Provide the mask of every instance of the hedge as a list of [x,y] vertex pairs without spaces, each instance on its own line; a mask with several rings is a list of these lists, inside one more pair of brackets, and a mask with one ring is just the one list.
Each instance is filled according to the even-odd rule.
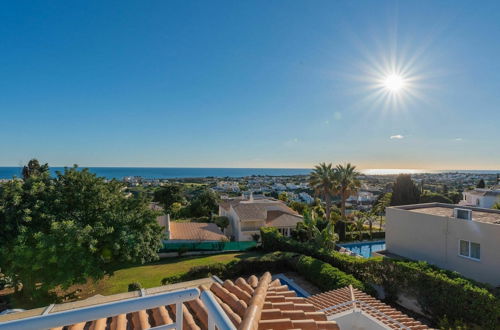
[[189,271],[183,274],[162,279],[162,285],[197,279],[209,276],[214,275],[224,278],[234,278],[245,275],[258,274],[268,271],[273,273],[282,272],[286,269],[296,271],[303,276],[309,281],[323,290],[331,290],[341,288],[350,285],[361,290],[367,290],[362,282],[325,262],[308,256],[302,255],[296,253],[274,252],[262,256],[233,261],[227,264],[217,263],[209,265],[199,266],[192,267]]
[[263,248],[268,251],[285,251],[302,253],[323,261],[353,276],[364,283],[368,288],[370,284],[382,285],[389,299],[395,300],[396,296],[400,293],[412,295],[416,298],[423,311],[437,321],[445,316],[452,321],[462,321],[471,325],[477,325],[483,328],[494,329],[500,324],[500,297],[493,295],[494,291],[490,286],[462,277],[458,273],[441,269],[423,262],[404,261],[380,257],[372,258],[360,258],[322,249],[318,249],[307,243],[303,243],[284,237],[275,228],[261,227],[261,233]]

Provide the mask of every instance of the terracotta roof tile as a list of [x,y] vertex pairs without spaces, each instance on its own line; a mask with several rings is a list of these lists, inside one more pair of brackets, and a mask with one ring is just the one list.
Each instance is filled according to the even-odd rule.
[[[368,295],[358,290],[348,287],[323,293],[306,298],[298,297],[286,285],[282,285],[279,281],[272,281],[269,272],[260,277],[251,276],[246,280],[240,277],[234,281],[226,280],[222,285],[213,281],[207,281],[202,283],[199,289],[211,291],[215,298],[229,318],[238,329],[245,330],[268,329],[340,329],[336,322],[327,320],[328,316],[353,308],[352,304],[334,310],[323,312],[323,309],[354,300],[360,301],[365,303],[411,329],[426,329],[426,326],[395,309]],[[173,323],[176,318],[176,309],[174,305],[156,307],[155,308],[82,323],[69,326],[64,329],[144,329]],[[208,313],[200,298],[183,303],[183,329],[206,330],[208,326]],[[398,324],[385,318],[362,303],[357,303],[357,308],[386,324],[390,328],[396,328]]]
[[217,225],[213,223],[180,222],[171,221],[170,224],[170,233],[169,240],[180,240],[203,241],[219,241],[227,239]]
[[[373,317],[391,328],[399,328],[398,324],[379,314],[382,313],[392,319],[407,327],[422,329],[429,329],[428,327],[394,308],[359,290],[350,286],[345,288],[334,290],[311,296],[305,299],[309,303],[314,304],[315,309],[319,311],[344,303],[350,302],[354,300],[363,302],[364,303],[350,304],[323,312],[327,315],[333,315],[355,308],[359,308],[365,313]],[[375,312],[372,308],[376,310]]]

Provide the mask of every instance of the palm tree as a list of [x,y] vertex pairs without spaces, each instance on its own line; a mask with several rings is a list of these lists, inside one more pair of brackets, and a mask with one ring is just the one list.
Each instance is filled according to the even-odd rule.
[[348,197],[356,193],[360,189],[361,184],[357,177],[361,174],[356,171],[356,166],[347,163],[346,165],[337,165],[334,171],[334,175],[336,184],[336,192],[340,195],[341,199],[341,211],[342,221],[339,222],[339,236],[340,240],[345,240],[345,234],[346,206],[346,201]]
[[316,227],[317,223],[314,211],[313,210],[311,211],[305,211],[304,214],[303,219],[304,219],[302,224],[305,229],[307,234],[307,238],[309,241],[314,239],[314,238],[319,232],[318,228]]
[[373,213],[377,215],[379,218],[379,231],[382,231],[382,226],[385,214],[385,211],[386,207],[390,206],[390,204],[392,197],[392,193],[385,193],[376,203],[373,208]]
[[335,178],[333,169],[332,164],[321,163],[318,165],[316,165],[310,176],[309,182],[311,187],[314,189],[316,195],[320,196],[324,199],[326,206],[326,211],[325,211],[327,220],[330,220],[331,204],[331,200],[332,196],[335,192]]
[[335,244],[338,240],[338,236],[335,232],[335,228],[333,222],[329,221],[327,225],[315,238],[316,243],[321,247],[330,250],[334,249],[335,245]]

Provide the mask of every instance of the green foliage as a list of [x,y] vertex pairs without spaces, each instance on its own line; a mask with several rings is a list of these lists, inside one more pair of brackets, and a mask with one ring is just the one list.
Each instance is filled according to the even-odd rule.
[[229,218],[225,216],[216,216],[213,221],[221,230],[222,231],[229,226]]
[[348,197],[356,193],[360,189],[361,184],[358,178],[360,173],[356,171],[356,166],[349,163],[345,165],[337,165],[334,171],[334,176],[336,185],[335,189],[341,198],[341,215],[342,219],[337,224],[337,231],[339,235],[340,240],[345,240],[346,232],[346,201]]
[[22,292],[28,297],[34,298],[38,294],[42,295],[59,285],[66,288],[73,284],[86,282],[88,278],[99,279],[125,263],[143,263],[157,259],[157,252],[161,247],[162,230],[156,221],[157,213],[149,208],[149,201],[142,199],[128,198],[122,193],[123,185],[116,181],[107,182],[104,178],[97,177],[86,169],[80,170],[75,166],[57,174],[55,178],[51,178],[47,175],[31,175],[24,181],[16,180],[5,183],[0,191],[0,239],[0,267],[5,275],[11,278],[15,284],[22,284]]
[[282,272],[287,269],[299,272],[303,276],[312,283],[324,290],[331,290],[344,287],[350,285],[361,290],[365,290],[365,286],[353,277],[324,262],[314,258],[294,253],[274,252],[262,256],[233,261],[227,264],[218,263],[194,267],[184,274],[173,277],[165,277],[161,282],[165,284],[197,279],[215,275],[222,278],[234,278],[240,276],[251,274],[259,274],[267,271],[274,272]]
[[476,188],[486,188],[486,185],[484,179],[480,179],[480,180],[477,185]]
[[495,209],[500,210],[500,202],[498,202],[494,204],[492,208]]
[[31,177],[38,176],[48,176],[49,174],[49,167],[47,163],[40,165],[39,161],[36,159],[31,159],[26,166],[23,167],[22,174],[23,179],[25,180]]
[[419,187],[417,187],[411,178],[411,175],[405,174],[400,174],[396,179],[393,189],[390,205],[395,206],[401,205],[416,204],[420,203],[420,197],[421,191]]
[[390,298],[395,299],[398,294],[406,294],[416,297],[419,304],[426,313],[438,321],[444,314],[452,322],[462,321],[468,324],[474,324],[484,328],[492,328],[500,323],[500,298],[494,295],[491,287],[460,276],[458,273],[440,269],[423,262],[403,261],[386,258],[359,258],[324,249],[319,249],[313,244],[303,243],[284,237],[273,227],[261,227],[261,233],[263,248],[268,251],[287,251],[305,254],[323,261],[353,276],[364,283],[368,289],[370,284],[381,285]]
[[[182,185],[174,184],[170,184],[163,186],[156,190],[154,194],[153,200],[161,204],[164,208],[167,213],[172,212],[172,213],[176,212],[177,215],[180,210],[178,204],[182,205],[185,200],[185,196],[184,189]],[[174,209],[171,208],[176,204]]]
[[435,202],[442,203],[453,204],[453,201],[449,198],[445,196],[438,193],[434,193],[429,191],[425,191],[420,197],[420,203],[430,203]]
[[209,189],[205,188],[196,194],[189,204],[185,209],[185,217],[197,217],[210,216],[218,211],[218,204],[219,198],[217,194],[213,191]]
[[294,201],[292,201],[288,203],[289,207],[296,211],[300,214],[304,214],[308,209],[308,205],[306,203]]
[[137,291],[141,290],[142,289],[142,285],[138,282],[133,282],[128,285],[128,292]]
[[324,200],[326,204],[326,209],[325,213],[328,220],[330,216],[331,204],[331,199],[335,192],[335,183],[334,170],[331,164],[321,163],[318,165],[316,165],[310,175],[309,183],[312,188],[317,196],[321,196]]
[[258,243],[260,239],[260,235],[256,233],[255,233],[251,235],[253,241],[257,242]]
[[345,273],[325,262],[302,254],[300,257],[294,259],[290,259],[293,263],[293,268],[306,278],[306,279],[314,284],[324,291],[332,290],[345,287],[350,285],[361,290],[365,290],[365,287],[361,281],[357,280],[351,275]]

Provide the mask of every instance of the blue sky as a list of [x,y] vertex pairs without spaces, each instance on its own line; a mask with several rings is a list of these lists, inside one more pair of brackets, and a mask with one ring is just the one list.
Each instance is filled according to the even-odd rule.
[[[13,1],[0,3],[0,166],[15,166],[35,157],[54,166],[77,164],[87,166],[293,167],[309,167],[321,161],[355,163],[361,168],[500,169],[500,114],[500,1],[282,1]],[[403,70],[407,87],[395,96],[380,88],[378,81],[392,70]]]

